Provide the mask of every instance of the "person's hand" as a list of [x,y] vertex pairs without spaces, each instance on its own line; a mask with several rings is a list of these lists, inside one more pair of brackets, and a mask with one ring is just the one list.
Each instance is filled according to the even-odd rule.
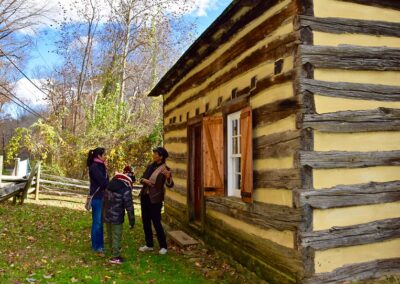
[[171,178],[172,174],[172,172],[166,169],[164,169],[161,173],[169,180]]
[[143,178],[141,180],[142,183],[147,185],[150,186],[154,186],[154,185],[150,180]]

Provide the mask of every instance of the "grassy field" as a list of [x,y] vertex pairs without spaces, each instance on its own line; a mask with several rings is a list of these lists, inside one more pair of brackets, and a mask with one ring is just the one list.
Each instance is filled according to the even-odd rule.
[[181,249],[171,244],[167,255],[161,256],[157,252],[147,253],[138,253],[137,248],[144,243],[144,238],[139,214],[136,214],[136,227],[131,231],[125,221],[122,249],[122,253],[127,261],[121,265],[113,265],[108,263],[109,256],[98,256],[90,250],[90,214],[82,210],[83,206],[82,200],[64,197],[58,198],[42,196],[40,201],[29,200],[23,205],[14,206],[9,202],[0,204],[0,283],[254,283],[254,279],[244,278],[243,274],[236,271],[217,255],[201,245],[195,248]]

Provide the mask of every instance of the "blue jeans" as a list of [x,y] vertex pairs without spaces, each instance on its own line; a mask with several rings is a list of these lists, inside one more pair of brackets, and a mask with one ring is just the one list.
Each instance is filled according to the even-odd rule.
[[103,200],[101,199],[92,199],[92,222],[91,233],[92,249],[96,251],[100,251],[104,250],[104,246],[103,225],[103,213],[102,215]]

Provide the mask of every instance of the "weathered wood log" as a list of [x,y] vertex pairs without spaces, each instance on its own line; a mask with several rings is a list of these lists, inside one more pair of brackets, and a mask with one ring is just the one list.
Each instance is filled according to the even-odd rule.
[[258,171],[254,171],[254,188],[282,188],[289,189],[300,188],[301,186],[300,169],[285,169],[283,170],[272,170]]
[[[187,128],[187,123],[185,122],[181,122],[183,123],[169,124],[164,126],[164,131],[165,133],[176,130],[183,130]],[[168,114],[164,113],[165,116],[168,116],[166,115]]]
[[393,181],[389,182],[374,182],[352,185],[342,185],[324,189],[311,191],[307,190],[308,191],[297,190],[298,194],[300,194],[300,202],[301,206],[305,205],[309,205],[314,208],[326,209],[329,208],[342,207],[383,203],[400,201],[400,181]]
[[290,21],[290,17],[295,15],[297,8],[295,2],[292,2],[281,11],[263,22],[236,42],[224,53],[204,68],[194,74],[177,87],[165,101],[166,105],[175,99],[177,95],[186,91],[195,86],[201,85],[203,83],[214,74],[218,72],[222,67],[227,65],[241,55],[251,47],[256,45],[261,40],[265,39],[266,35],[270,34],[285,22]]
[[398,109],[382,108],[374,110],[344,111],[322,114],[304,114],[302,126],[305,128],[309,127],[319,131],[332,132],[358,132],[381,131],[393,131],[400,130],[400,114]]
[[400,87],[375,84],[346,83],[330,82],[314,80],[302,78],[300,80],[301,88],[301,92],[305,92],[308,91],[312,93],[321,95],[325,96],[356,99],[365,100],[388,101],[400,101]]
[[258,127],[262,125],[274,123],[275,122],[290,116],[291,115],[295,114],[299,111],[300,107],[297,97],[281,100],[268,104],[259,107],[252,110],[253,114],[253,127]]
[[175,184],[174,187],[170,188],[167,188],[167,190],[171,190],[170,191],[178,193],[182,195],[186,195],[187,194],[187,190],[186,187],[185,187],[178,185]]
[[294,231],[298,228],[301,218],[300,210],[284,206],[269,204],[264,204],[255,202],[251,204],[249,203],[244,203],[239,199],[228,197],[217,197],[207,197],[206,202],[206,207],[222,213],[234,218],[256,226],[265,229],[288,230]]
[[165,145],[166,144],[175,143],[182,143],[186,144],[187,142],[187,137],[170,137],[164,140]]
[[165,111],[163,115],[168,116],[173,111],[191,102],[203,97],[211,91],[236,77],[244,72],[244,70],[249,70],[261,64],[261,62],[273,61],[277,58],[285,57],[292,54],[299,36],[299,32],[293,32],[268,44],[267,46],[262,47],[243,59],[234,67],[217,77],[204,88],[192,96],[180,102],[172,108]]
[[[277,244],[273,242],[231,227],[221,220],[206,214],[206,219],[205,236],[213,236],[215,239],[215,244],[219,247],[224,247],[228,249],[230,253],[236,260],[245,265],[249,264],[243,261],[247,260],[246,254],[252,255],[256,259],[265,264],[264,267],[268,270],[263,272],[259,271],[264,278],[276,281],[278,278],[280,282],[272,282],[275,283],[286,283],[295,282],[295,279],[302,275],[303,271],[300,254],[294,250]],[[264,274],[270,274],[268,276]]]
[[300,56],[302,64],[310,63],[317,68],[333,68],[351,70],[368,70],[391,71],[400,71],[400,48],[374,47],[344,46],[335,47],[327,46],[320,46],[302,45],[299,47],[300,51]]
[[376,166],[389,166],[400,165],[400,151],[365,152],[352,152],[330,151],[325,152],[307,151],[299,151],[300,164],[303,166],[309,166],[313,168],[319,169],[334,168],[356,168]]
[[310,27],[313,31],[317,31],[331,33],[339,34],[343,33],[352,34],[362,34],[386,36],[400,37],[400,23],[378,21],[358,20],[354,19],[336,18],[319,18],[307,16],[300,16],[300,26],[305,27]]
[[[201,38],[194,43],[178,61],[175,65],[176,68],[171,69],[157,85],[153,89],[150,95],[153,96],[157,96],[161,94],[165,94],[173,88],[184,76],[188,74],[191,69],[198,65],[200,61],[209,56],[223,44],[229,40],[241,29],[246,25],[261,15],[268,9],[279,2],[279,0],[266,0],[255,4],[257,5],[251,4],[253,8],[248,10],[245,14],[233,21],[234,15],[246,5],[246,0],[242,7],[241,2],[232,6],[232,8],[225,12],[205,31]],[[222,23],[224,23],[224,32],[219,36],[214,38],[215,29],[212,28]],[[210,44],[210,38],[213,38],[213,44]],[[204,49],[201,53],[200,49]]]
[[393,219],[388,219],[350,226],[342,227],[334,227],[328,230],[301,233],[300,237],[302,241],[301,245],[304,247],[311,247],[317,250],[324,250],[332,248],[351,246],[360,245],[379,242],[400,237],[400,218],[391,218]]
[[400,10],[400,2],[391,0],[341,0],[339,1],[351,2],[359,4],[368,5],[385,8],[389,8],[393,9]]
[[182,169],[172,169],[172,173],[174,177],[176,177],[180,179],[187,179],[187,171]]
[[400,273],[400,258],[393,258],[391,259],[384,259],[361,263],[346,265],[336,269],[334,271],[327,273],[322,273],[314,275],[313,277],[307,280],[307,283],[313,284],[330,283],[340,283],[350,281],[364,280],[366,279],[379,278],[385,275],[394,275]]
[[58,185],[62,186],[78,188],[87,189],[89,189],[89,185],[82,185],[70,183],[67,183],[55,181],[42,179],[39,181],[44,184]]
[[20,195],[25,185],[24,183],[18,183],[20,184],[16,184],[5,187],[1,187],[0,190],[0,202],[8,199],[16,195]]
[[2,181],[3,183],[6,182],[20,183],[28,181],[27,180],[27,178],[22,178],[17,176],[13,176],[3,175],[2,177]]
[[169,157],[168,159],[175,162],[180,163],[186,163],[188,158],[187,155],[187,153],[179,153],[169,152]]
[[88,185],[90,184],[89,181],[76,179],[66,177],[62,177],[48,174],[42,173],[41,172],[41,176],[43,179],[52,180],[61,181],[69,183],[76,183],[82,185]]
[[300,131],[286,131],[283,132],[267,135],[260,136],[253,139],[253,145],[254,153],[253,155],[254,159],[260,159],[293,156],[300,145]]
[[36,176],[37,172],[39,168],[40,163],[36,163],[35,167],[33,168],[23,189],[20,201],[20,204],[23,204],[25,199],[27,198],[28,191],[30,188],[32,184],[33,180]]

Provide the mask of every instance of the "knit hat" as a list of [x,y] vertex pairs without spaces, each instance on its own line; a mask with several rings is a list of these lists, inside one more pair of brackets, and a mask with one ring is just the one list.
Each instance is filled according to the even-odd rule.
[[123,172],[124,173],[133,173],[133,170],[131,166],[128,165],[124,167]]

